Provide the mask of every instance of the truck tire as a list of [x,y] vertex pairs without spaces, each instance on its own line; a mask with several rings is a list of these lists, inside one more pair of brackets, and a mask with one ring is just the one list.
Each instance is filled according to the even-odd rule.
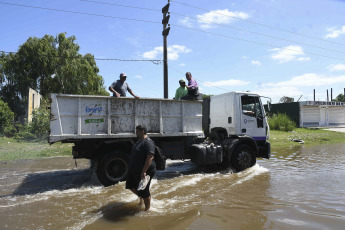
[[232,154],[231,159],[231,166],[238,172],[242,171],[250,167],[254,166],[256,162],[256,158],[252,148],[249,145],[245,144],[239,144],[241,145],[237,146]]
[[107,154],[98,161],[95,168],[98,179],[105,187],[110,186],[116,184],[121,181],[125,181],[127,176],[128,170],[129,156],[125,154],[117,152],[113,153],[111,153]]

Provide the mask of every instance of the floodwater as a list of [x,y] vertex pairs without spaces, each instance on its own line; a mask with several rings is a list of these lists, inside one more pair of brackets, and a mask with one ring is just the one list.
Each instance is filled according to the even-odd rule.
[[88,160],[78,160],[78,167],[75,166],[72,157],[65,157],[34,160],[24,160],[11,163],[0,163],[0,229],[171,229],[314,229],[345,229],[345,143],[340,144],[324,145],[310,147],[300,146],[289,149],[273,150],[272,159],[258,160],[256,165],[240,173],[233,174],[228,170],[221,171],[209,168],[199,169],[189,162],[177,161],[168,161],[167,171],[157,173],[151,185],[152,209],[145,213],[139,206],[137,197],[124,188],[124,183],[105,188],[101,186],[90,169]]

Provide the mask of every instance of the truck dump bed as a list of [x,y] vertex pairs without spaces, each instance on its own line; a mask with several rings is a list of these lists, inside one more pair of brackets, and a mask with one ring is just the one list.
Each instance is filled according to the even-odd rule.
[[84,139],[109,138],[124,138],[135,137],[135,127],[140,124],[146,126],[149,135],[153,137],[176,136],[203,136],[202,123],[202,101],[180,101],[168,99],[159,99],[145,98],[141,99],[127,98],[119,98],[100,96],[78,95],[51,94],[51,106],[50,129],[49,143],[61,141],[70,141]]

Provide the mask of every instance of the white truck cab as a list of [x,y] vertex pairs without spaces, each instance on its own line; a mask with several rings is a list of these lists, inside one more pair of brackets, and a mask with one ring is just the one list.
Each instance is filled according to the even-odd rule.
[[226,130],[227,135],[233,135],[237,136],[246,135],[251,136],[256,141],[267,141],[269,134],[268,135],[269,130],[264,108],[259,95],[246,92],[230,92],[210,97],[210,130],[220,130],[222,129]]

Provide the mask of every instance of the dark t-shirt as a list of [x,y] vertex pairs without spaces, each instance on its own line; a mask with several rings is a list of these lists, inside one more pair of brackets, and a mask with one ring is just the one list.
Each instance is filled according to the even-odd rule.
[[[154,154],[155,152],[155,145],[153,141],[148,137],[146,138],[135,143],[135,144],[132,148],[131,152],[131,156],[129,164],[129,172],[136,174],[141,174],[143,168],[145,164],[147,157],[150,153]],[[155,168],[155,163],[153,160],[152,162],[148,170],[148,171],[153,168]]]

